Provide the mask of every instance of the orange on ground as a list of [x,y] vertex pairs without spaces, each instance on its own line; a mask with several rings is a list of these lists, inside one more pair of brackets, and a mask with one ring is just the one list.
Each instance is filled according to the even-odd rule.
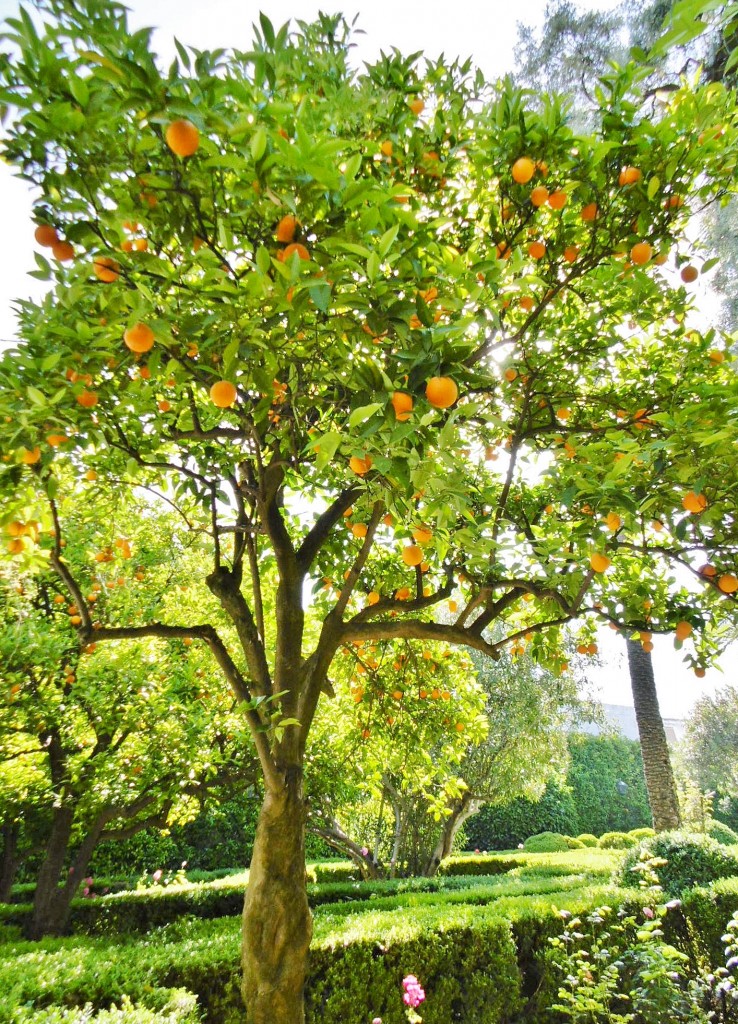
[[458,387],[450,377],[432,377],[428,382],[426,388],[426,397],[430,404],[436,408],[443,409],[450,407],[455,403],[458,397]]
[[693,626],[688,622],[683,620],[676,624],[675,634],[677,641],[683,641],[691,635],[693,631]]
[[423,554],[421,548],[417,545],[407,545],[402,552],[402,558],[405,564],[410,567],[420,565],[423,559]]
[[66,262],[72,260],[76,254],[73,247],[68,241],[59,241],[52,246],[52,253],[55,259],[61,262]]
[[527,184],[532,178],[536,169],[535,163],[529,157],[521,157],[512,165],[511,174],[514,181],[519,184]]
[[642,175],[641,171],[637,168],[632,166],[626,166],[620,171],[619,178],[619,185],[622,186],[629,185],[637,182],[641,179]]
[[193,155],[199,147],[199,132],[195,125],[184,119],[172,121],[168,126],[165,133],[166,143],[175,155],[183,158]]
[[682,504],[685,510],[693,514],[698,514],[704,511],[708,504],[706,498],[702,493],[698,494],[693,491],[689,491],[682,499]]
[[108,256],[100,256],[94,258],[93,265],[93,270],[96,277],[103,283],[111,283],[117,280],[120,272],[120,266],[115,260]]
[[633,264],[640,266],[649,262],[653,254],[652,246],[645,242],[638,242],[630,249],[630,257]]
[[581,219],[585,222],[592,222],[597,218],[598,212],[598,208],[596,203],[591,203],[584,206],[581,211]]
[[237,390],[233,382],[222,380],[214,383],[211,387],[209,393],[210,399],[215,406],[219,408],[229,408],[235,403],[237,396]]
[[604,572],[609,568],[611,561],[606,555],[595,552],[590,556],[590,564],[592,569],[596,572],[600,573]]
[[124,343],[132,352],[140,354],[150,351],[154,344],[155,339],[154,334],[150,327],[144,323],[140,322],[127,329],[124,333]]
[[696,267],[689,265],[681,269],[680,276],[683,283],[693,283],[699,276],[699,272]]
[[359,476],[363,476],[367,474],[371,468],[372,464],[371,456],[367,455],[363,457],[352,456],[349,461],[349,466],[352,471]]
[[528,246],[528,251],[531,258],[538,260],[544,257],[546,250],[545,242],[535,241]]
[[567,199],[567,195],[563,190],[558,190],[551,193],[548,198],[548,204],[552,210],[560,211],[566,205]]
[[395,414],[397,420],[401,422],[407,421],[410,417],[411,412],[413,408],[413,400],[411,396],[403,392],[394,391],[391,401]]
[[297,219],[292,215],[285,215],[280,220],[276,229],[276,240],[283,244],[292,242],[297,228]]
[[532,190],[530,196],[531,203],[536,207],[540,207],[546,203],[549,198],[549,193],[545,186],[539,185]]
[[717,582],[717,586],[723,593],[732,594],[738,591],[738,577],[730,573],[721,575]]
[[44,247],[50,248],[59,243],[60,239],[55,228],[50,225],[42,224],[37,227],[34,232],[34,236],[37,243]]

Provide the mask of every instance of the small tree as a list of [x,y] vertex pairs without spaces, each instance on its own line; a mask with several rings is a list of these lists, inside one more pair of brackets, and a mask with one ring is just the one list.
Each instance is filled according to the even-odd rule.
[[[555,98],[532,110],[510,82],[488,84],[466,64],[386,56],[360,73],[349,68],[349,32],[338,16],[278,31],[263,17],[251,51],[181,51],[166,73],[157,68],[147,31],[129,35],[120,6],[49,0],[42,30],[23,15],[9,24],[18,56],[5,62],[1,100],[14,111],[3,154],[36,189],[41,274],[55,283],[44,303],[21,305],[21,344],[0,365],[5,494],[27,479],[42,501],[54,500],[59,467],[93,452],[98,472],[117,487],[156,486],[174,503],[194,497],[200,510],[187,520],[212,560],[206,583],[232,627],[233,642],[205,606],[176,627],[158,619],[156,600],[136,625],[101,622],[94,639],[197,637],[209,647],[243,708],[260,762],[265,788],[244,912],[244,991],[249,1022],[295,1024],[303,1019],[302,996],[311,926],[304,881],[304,762],[310,730],[337,651],[349,643],[397,639],[465,645],[491,657],[527,636],[526,653],[556,674],[565,670],[560,629],[585,614],[628,628],[670,631],[683,619],[696,627],[734,603],[736,383],[720,338],[687,328],[688,291],[671,287],[658,268],[679,245],[688,210],[720,196],[732,181],[737,145],[733,99],[723,89],[679,90],[658,122],[642,119],[630,98],[638,72],[632,67],[602,82],[602,127],[592,136],[575,136]],[[48,558],[79,610],[80,643],[92,640],[94,616],[61,550],[62,522]],[[317,637],[305,625],[305,592],[328,577],[334,585]],[[720,559],[715,576],[700,574],[698,553],[708,536]],[[435,614],[450,599],[457,604],[450,624]],[[356,531],[341,526],[350,507]],[[644,622],[644,590],[653,604]]]

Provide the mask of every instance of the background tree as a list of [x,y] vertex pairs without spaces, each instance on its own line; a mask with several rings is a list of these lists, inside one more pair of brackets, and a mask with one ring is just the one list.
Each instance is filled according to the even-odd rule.
[[713,696],[704,696],[697,703],[687,722],[685,737],[685,763],[690,774],[702,792],[710,790],[723,797],[738,798],[738,691],[729,684]]
[[[386,56],[360,73],[349,69],[349,32],[339,17],[277,31],[263,18],[251,52],[181,51],[166,73],[157,68],[147,31],[129,35],[121,7],[92,0],[83,6],[52,0],[39,30],[24,16],[9,23],[18,56],[5,63],[1,100],[14,108],[3,154],[37,190],[38,245],[51,243],[51,260],[39,254],[39,271],[54,282],[44,303],[21,305],[21,344],[0,363],[4,495],[23,485],[53,501],[62,468],[90,453],[111,490],[150,486],[176,503],[184,496],[198,502],[187,523],[212,563],[204,581],[231,625],[223,631],[209,605],[182,608],[176,625],[159,617],[159,594],[135,622],[100,621],[94,641],[197,638],[209,647],[239,703],[259,758],[265,788],[244,910],[244,994],[251,1023],[296,1024],[303,1019],[302,994],[311,926],[304,882],[304,752],[336,652],[349,644],[397,639],[464,645],[492,657],[513,643],[556,674],[564,671],[563,625],[588,615],[628,628],[672,631],[688,606],[691,622],[708,622],[719,604],[732,606],[738,559],[734,517],[736,384],[720,339],[685,329],[689,293],[661,275],[660,263],[682,236],[686,205],[709,202],[732,183],[737,139],[733,99],[721,89],[675,91],[662,117],[652,122],[630,100],[636,69],[615,73],[601,85],[605,115],[595,135],[575,135],[556,99],[531,110],[511,82],[489,85],[467,65]],[[79,610],[81,645],[93,638],[87,566],[76,577],[63,557],[61,520],[47,558]],[[306,596],[327,577],[335,586],[321,603],[321,630],[306,629]],[[714,578],[699,574],[698,555],[708,535],[721,560]],[[693,147],[694,128],[725,127]],[[650,584],[653,607],[646,627],[641,590]],[[674,564],[689,566],[686,584],[670,573]],[[452,623],[437,613],[456,602]],[[700,639],[695,660],[709,656]]]

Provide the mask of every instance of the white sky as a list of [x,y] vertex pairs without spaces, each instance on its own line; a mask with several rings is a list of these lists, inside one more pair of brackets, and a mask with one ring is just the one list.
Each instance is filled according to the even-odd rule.
[[[447,57],[472,57],[491,79],[513,69],[517,21],[534,25],[541,20],[546,0],[422,0],[372,0],[362,9],[354,3],[343,8],[349,20],[359,11],[358,27],[366,34],[357,38],[356,60],[371,59],[394,47],[406,53],[422,50],[433,58],[444,52]],[[228,0],[128,0],[131,27],[157,26],[154,45],[164,59],[172,59],[171,36],[202,49],[229,46],[247,49],[251,39],[251,26],[262,9],[277,28],[290,18],[310,20],[322,9],[331,12],[340,8],[326,0],[263,0],[259,3]],[[25,273],[34,267],[30,196],[24,183],[12,178],[9,168],[0,163],[0,219],[7,244],[0,246],[0,340],[15,336],[15,323],[11,307],[13,297],[40,296],[44,287]],[[668,717],[684,717],[698,697],[730,682],[738,685],[738,655],[723,657],[723,673],[709,670],[704,680],[698,680],[682,663],[669,638],[655,637],[654,665],[662,713]],[[598,638],[603,664],[589,673],[607,703],[632,704],[624,641],[605,628]],[[0,19],[12,16],[19,10],[16,0],[0,0]],[[590,0],[585,6],[605,10],[615,6],[614,0]]]

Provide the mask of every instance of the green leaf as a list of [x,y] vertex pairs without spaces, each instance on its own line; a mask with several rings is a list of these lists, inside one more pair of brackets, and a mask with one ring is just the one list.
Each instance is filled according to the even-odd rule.
[[341,441],[341,435],[337,432],[330,432],[315,440],[311,441],[310,446],[316,453],[315,465],[318,470],[324,469],[332,460],[336,452]]
[[258,249],[256,255],[256,264],[261,273],[267,274],[271,268],[272,262],[271,254],[265,246],[261,245]]
[[35,405],[42,407],[47,404],[47,398],[43,393],[34,387],[30,386],[27,389],[27,394],[30,401]]
[[384,403],[377,402],[354,409],[349,417],[348,426],[352,428],[365,421],[375,414],[379,410],[383,408]]
[[255,163],[259,162],[265,153],[267,145],[267,134],[264,128],[258,128],[251,139],[250,148],[251,156]]
[[652,200],[658,191],[661,185],[660,179],[656,176],[652,176],[648,182],[647,191],[648,200]]

